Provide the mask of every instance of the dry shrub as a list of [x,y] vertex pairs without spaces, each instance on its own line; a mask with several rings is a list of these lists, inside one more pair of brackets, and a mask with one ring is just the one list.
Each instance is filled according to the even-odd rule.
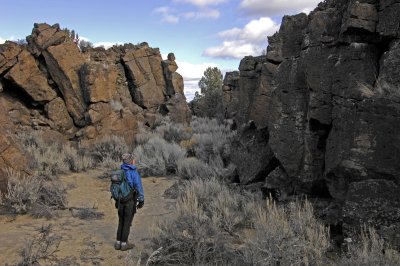
[[8,181],[6,193],[2,197],[2,205],[13,210],[17,213],[25,213],[35,204],[39,201],[39,193],[41,189],[42,185],[42,180],[36,176],[31,177],[22,175],[22,174],[11,169],[8,169],[7,174]]
[[384,241],[377,233],[374,228],[369,227],[369,228],[364,227],[361,232],[361,235],[359,243],[350,244],[347,252],[342,258],[339,264],[348,266],[353,265],[378,266],[395,266],[400,265],[400,253],[389,246],[385,245]]
[[123,154],[129,152],[128,146],[124,138],[119,136],[106,136],[99,141],[89,147],[89,151],[97,162],[104,162],[106,159],[108,162],[112,160],[115,162],[120,162]]
[[[226,161],[229,157],[231,150],[230,146],[232,142],[236,135],[236,132],[231,130],[229,121],[224,123],[220,123],[217,119],[201,118],[196,118],[192,120],[191,124],[193,135],[191,139],[192,147],[195,156],[199,159],[207,163],[212,164],[216,159]],[[214,170],[218,172],[222,171],[224,167],[224,162],[216,168],[216,165],[213,166]]]
[[86,155],[83,153],[78,152],[80,151],[84,151],[79,147],[78,146],[79,150],[69,145],[64,145],[62,150],[64,155],[65,156],[63,160],[67,162],[69,170],[76,172],[86,171],[94,166],[94,161],[91,156]]
[[178,144],[174,143],[169,143],[160,137],[156,136],[148,140],[148,142],[135,148],[134,153],[136,155],[138,167],[140,168],[141,172],[144,176],[148,176],[152,175],[159,176],[165,175],[169,173],[175,173],[178,168],[178,163],[186,157],[186,151],[181,148]]
[[186,179],[205,179],[215,177],[214,173],[207,164],[200,160],[194,157],[189,157],[191,158],[186,158],[178,163],[178,169],[177,173],[181,178]]
[[72,216],[83,220],[94,220],[101,219],[104,217],[104,213],[101,212],[97,210],[97,209],[94,205],[93,207],[89,207],[75,208],[72,209]]
[[242,208],[247,198],[223,184],[215,179],[203,180],[195,179],[186,182],[177,202],[177,216],[160,224],[157,230],[157,235],[153,238],[153,242],[155,249],[160,249],[156,256],[152,256],[150,265],[235,265],[238,258],[238,253],[235,249],[233,244],[235,239],[236,232],[245,225],[246,217]]
[[106,156],[101,159],[101,162],[99,162],[99,166],[103,168],[110,169],[119,169],[121,164],[121,159],[117,160],[113,158],[110,156]]
[[16,265],[21,266],[42,265],[39,263],[45,261],[49,263],[54,263],[58,260],[55,255],[61,242],[62,238],[52,233],[52,226],[48,225],[43,227],[39,229],[39,233],[31,239],[27,240],[24,247],[21,251],[21,261]]
[[50,143],[46,143],[39,132],[33,130],[32,132],[19,134],[18,137],[23,146],[28,153],[33,158],[32,163],[32,168],[35,168],[38,176],[43,176],[49,179],[53,179],[57,175],[71,171],[77,172],[84,171],[93,167],[94,166],[94,162],[90,156],[82,152],[85,151],[78,146],[78,149],[68,144],[63,144],[55,142]]
[[191,128],[178,123],[172,123],[168,117],[165,117],[162,122],[161,125],[156,128],[155,133],[156,133],[167,141],[170,142],[180,143],[181,141],[190,139],[192,135],[192,130]]
[[158,229],[157,234],[153,239],[154,247],[159,252],[151,258],[151,265],[312,265],[321,265],[325,263],[325,253],[329,246],[329,230],[315,219],[311,205],[307,202],[302,203],[294,202],[285,207],[276,205],[270,200],[263,206],[261,196],[246,194],[215,179],[203,180],[195,179],[187,182],[179,197],[176,207],[177,215],[161,224]]
[[[159,224],[157,231],[157,235],[153,240],[154,247],[160,251],[148,261],[149,265],[229,265],[235,251],[231,248],[230,241],[231,237],[218,227],[218,223],[214,221],[214,217],[212,213],[212,197],[223,189],[216,181],[207,181],[197,180],[188,183],[183,193],[179,198],[177,204],[177,216],[173,219],[167,220]],[[214,194],[207,194],[211,192]],[[215,186],[211,185],[215,183]]]
[[188,154],[194,154],[194,147],[196,143],[196,140],[193,138],[192,138],[188,140],[182,140],[180,143],[180,145],[183,149],[187,150]]
[[18,172],[9,169],[8,174],[8,180],[7,191],[4,196],[2,196],[1,204],[19,214],[28,213],[35,217],[41,217],[52,218],[54,215],[54,210],[66,208],[68,203],[66,196],[66,190],[60,181],[55,179],[51,181],[46,181],[36,176],[25,176]]

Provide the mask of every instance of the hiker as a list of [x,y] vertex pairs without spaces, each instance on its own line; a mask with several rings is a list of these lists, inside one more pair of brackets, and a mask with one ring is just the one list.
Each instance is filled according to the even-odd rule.
[[117,234],[117,240],[114,245],[115,249],[118,250],[125,251],[133,248],[134,244],[128,243],[128,239],[132,222],[136,209],[142,208],[144,204],[144,191],[142,185],[141,178],[139,174],[135,165],[135,158],[133,154],[126,153],[122,157],[123,164],[121,165],[121,169],[125,171],[125,175],[131,189],[131,195],[127,201],[119,202],[121,201],[116,201],[115,205],[118,210],[118,214],[119,220]]

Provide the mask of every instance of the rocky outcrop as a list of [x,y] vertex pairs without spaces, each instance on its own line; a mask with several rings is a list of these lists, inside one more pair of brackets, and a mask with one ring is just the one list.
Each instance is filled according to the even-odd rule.
[[[240,72],[227,73],[224,83],[224,102],[226,117],[234,118],[239,125],[252,119],[258,128],[268,128],[269,137],[268,144],[278,162],[279,178],[276,170],[265,174],[266,186],[279,187],[283,184],[291,184],[293,191],[330,199],[340,207],[334,220],[347,226],[365,222],[377,226],[381,230],[397,236],[396,243],[400,243],[398,235],[400,231],[400,213],[394,210],[400,208],[400,114],[400,80],[398,74],[400,70],[400,3],[396,1],[377,1],[330,0],[322,2],[310,15],[285,16],[279,32],[270,37],[266,56],[243,58],[239,68]],[[268,165],[272,160],[266,157],[263,165]]]
[[[127,44],[123,46],[115,46],[107,50],[100,48],[80,50],[77,45],[70,41],[65,32],[60,29],[59,25],[35,24],[31,35],[27,37],[28,45],[24,46],[11,42],[7,42],[0,46],[0,80],[4,101],[12,101],[5,104],[11,108],[8,112],[26,113],[27,117],[14,117],[14,123],[27,126],[48,128],[67,134],[69,138],[86,138],[86,128],[90,126],[91,138],[101,137],[102,133],[124,131],[123,126],[118,130],[105,128],[118,124],[117,120],[123,120],[127,117],[136,117],[130,123],[134,129],[138,120],[146,123],[144,113],[160,113],[160,108],[165,115],[171,110],[182,108],[183,115],[174,115],[179,122],[186,123],[190,122],[190,115],[183,92],[183,79],[176,71],[178,67],[175,61],[175,56],[171,53],[164,62],[159,50],[152,48],[146,43],[138,45]],[[16,109],[16,104],[10,102],[17,102],[27,110],[37,110],[35,120],[42,122],[33,124],[31,111],[25,112]],[[133,130],[130,135],[134,134]]]
[[176,71],[178,67],[172,52],[164,62],[158,49],[149,47],[146,42],[138,45],[128,44],[113,47],[107,50],[103,48],[94,48],[82,50],[68,38],[65,31],[61,30],[59,25],[35,24],[31,35],[27,37],[28,45],[21,45],[11,42],[0,45],[0,105],[3,115],[8,118],[8,123],[3,125],[0,134],[2,139],[0,167],[10,158],[11,154],[18,154],[16,146],[5,132],[34,129],[57,132],[71,140],[93,141],[107,135],[123,135],[130,143],[138,130],[138,123],[151,124],[152,119],[158,115],[169,115],[174,122],[189,123],[192,117],[183,92],[183,79]]

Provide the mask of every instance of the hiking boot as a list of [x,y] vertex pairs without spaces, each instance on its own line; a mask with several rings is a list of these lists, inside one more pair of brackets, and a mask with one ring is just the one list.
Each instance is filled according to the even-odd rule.
[[118,243],[117,240],[114,244],[115,251],[116,250],[120,250],[121,248],[121,242]]
[[121,244],[120,250],[122,251],[126,251],[132,249],[133,249],[134,245],[135,244],[127,243],[125,244]]

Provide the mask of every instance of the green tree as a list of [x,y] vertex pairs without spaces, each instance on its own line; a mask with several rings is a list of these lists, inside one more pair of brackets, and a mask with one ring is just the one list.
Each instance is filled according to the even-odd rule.
[[222,96],[223,76],[219,68],[215,67],[208,67],[205,71],[203,76],[200,80],[198,84],[200,89],[200,93],[196,92],[194,99],[191,104],[194,114],[198,116],[214,117],[219,118],[223,118]]
[[201,89],[201,93],[202,95],[206,95],[213,92],[217,90],[222,90],[223,81],[223,77],[221,71],[216,67],[213,68],[209,67],[204,71],[204,73],[203,77],[200,80],[198,84],[199,88]]

